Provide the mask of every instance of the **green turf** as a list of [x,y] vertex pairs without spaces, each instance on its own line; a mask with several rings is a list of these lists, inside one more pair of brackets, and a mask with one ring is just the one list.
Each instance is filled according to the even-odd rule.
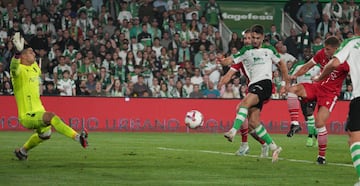
[[[306,135],[297,135],[292,138],[288,138],[284,135],[272,135],[274,140],[283,147],[283,151],[279,156],[283,159],[276,163],[271,163],[271,159],[264,159],[252,156],[242,157],[232,155],[237,149],[241,138],[237,136],[234,143],[230,143],[220,134],[214,134],[192,133],[188,134],[172,133],[104,133],[93,132],[89,134],[89,148],[85,150],[81,148],[79,144],[57,133],[53,134],[52,139],[42,144],[30,152],[28,160],[23,162],[16,160],[13,155],[14,148],[22,144],[31,133],[27,132],[0,132],[0,185],[149,185],[282,185],[352,185],[358,180],[352,164],[347,143],[347,136],[329,136],[329,142],[327,156],[327,163],[337,163],[342,165],[329,164],[324,166],[316,165],[317,147],[305,147]],[[260,155],[260,146],[249,136],[250,150],[250,155]],[[312,163],[288,161],[289,159],[313,161]]]

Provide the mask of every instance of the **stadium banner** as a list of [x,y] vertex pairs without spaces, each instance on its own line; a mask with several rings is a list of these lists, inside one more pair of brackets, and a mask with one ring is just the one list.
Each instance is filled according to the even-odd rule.
[[[85,127],[91,131],[144,132],[200,132],[221,133],[228,130],[232,127],[233,120],[235,116],[235,109],[240,100],[233,99],[174,99],[152,98],[133,98],[87,97],[47,97],[43,96],[42,100],[46,109],[55,113],[61,117],[64,121],[72,127],[78,130]],[[270,133],[286,133],[290,125],[290,119],[287,109],[287,102],[284,100],[272,100],[265,105],[261,114],[261,121]],[[15,98],[11,96],[0,96],[0,131],[26,130],[21,125],[18,120]],[[330,134],[345,134],[344,129],[348,108],[349,101],[339,101],[335,107],[327,124],[327,129]],[[202,112],[204,116],[204,127],[195,130],[187,128],[184,123],[185,115],[191,109],[196,109]],[[306,124],[301,116],[302,133],[306,133]]]
[[241,34],[245,29],[249,28],[254,24],[259,24],[263,26],[266,32],[269,32],[272,24],[276,25],[278,29],[278,32],[280,32],[281,15],[281,10],[283,6],[283,3],[279,3],[275,2],[267,3],[266,4],[257,2],[241,2],[221,1],[220,6],[225,24],[234,32]]

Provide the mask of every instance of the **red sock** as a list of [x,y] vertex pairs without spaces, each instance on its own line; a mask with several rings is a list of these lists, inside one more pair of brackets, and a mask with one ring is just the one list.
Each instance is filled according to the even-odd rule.
[[250,132],[250,135],[261,144],[263,144],[261,145],[265,144],[265,141],[258,136],[255,131],[255,130],[252,132]]
[[240,131],[242,138],[242,142],[247,142],[248,140],[248,126],[242,125],[240,129]]
[[288,105],[288,109],[290,116],[291,121],[298,121],[299,115],[300,105],[297,94],[291,93],[289,91],[287,101]]
[[318,148],[319,154],[317,155],[324,157],[325,157],[326,150],[327,146],[327,144],[328,138],[327,140],[328,135],[326,127],[320,127],[322,128],[317,128],[318,132]]

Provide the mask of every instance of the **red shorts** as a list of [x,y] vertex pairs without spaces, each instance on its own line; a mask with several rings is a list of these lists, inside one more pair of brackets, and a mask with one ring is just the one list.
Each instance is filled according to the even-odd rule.
[[312,101],[316,101],[318,106],[318,107],[323,106],[329,109],[330,113],[332,111],[335,105],[338,98],[337,94],[334,93],[334,92],[321,88],[320,84],[314,83],[315,84],[309,83],[302,83],[305,89],[307,97],[302,99],[306,102]]

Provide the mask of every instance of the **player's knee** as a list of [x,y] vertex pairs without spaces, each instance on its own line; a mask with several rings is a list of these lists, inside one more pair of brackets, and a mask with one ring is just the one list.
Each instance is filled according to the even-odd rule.
[[39,134],[38,133],[39,138],[44,139],[42,140],[46,140],[50,139],[52,133],[51,130],[49,130],[43,133]]
[[312,115],[313,115],[314,112],[313,109],[308,109],[306,112],[306,116],[308,117]]
[[52,119],[55,115],[55,113],[51,112],[45,112],[43,116],[43,120],[45,124],[50,125],[51,118]]

